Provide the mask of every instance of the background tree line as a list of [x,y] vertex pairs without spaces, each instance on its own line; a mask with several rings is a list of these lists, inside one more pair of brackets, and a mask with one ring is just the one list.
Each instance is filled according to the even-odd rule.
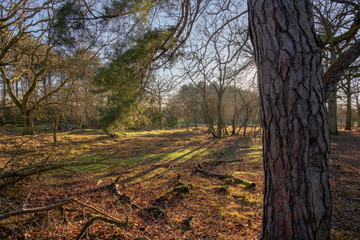
[[[260,124],[257,119],[258,107],[254,106],[256,87],[252,86],[253,53],[249,42],[246,19],[246,11],[232,2],[221,4],[214,1],[196,2],[186,1],[176,9],[170,9],[177,4],[170,2],[156,1],[148,5],[134,1],[106,1],[102,2],[66,1],[47,1],[42,3],[30,1],[4,1],[1,15],[1,50],[1,123],[24,124],[23,134],[34,134],[33,118],[38,125],[42,122],[53,122],[58,127],[69,125],[101,127],[110,134],[125,128],[135,129],[179,126],[179,121],[188,127],[203,122],[214,137],[221,137],[225,132],[238,133],[237,126],[246,128],[248,123]],[[354,62],[335,89],[329,100],[330,132],[337,133],[337,116],[346,129],[351,129],[359,117],[358,65]],[[314,10],[317,28],[321,36],[330,37],[348,30],[354,35],[356,26],[351,15],[357,9],[348,4],[342,5],[329,1],[314,1]],[[323,50],[323,65],[325,69],[335,61],[337,55],[350,47],[353,40],[327,45]],[[176,11],[182,11],[180,21],[197,16],[196,24],[190,23],[167,26],[162,19],[154,24],[156,10],[173,17]],[[199,97],[197,101],[186,96],[190,92]],[[185,89],[184,82],[192,90]],[[231,125],[231,130],[227,130],[226,125]],[[244,94],[247,90],[255,93]],[[190,15],[190,7],[194,13]]]

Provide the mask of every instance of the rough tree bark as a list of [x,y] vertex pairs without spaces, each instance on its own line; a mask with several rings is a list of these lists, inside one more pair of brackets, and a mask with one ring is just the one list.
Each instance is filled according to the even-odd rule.
[[30,113],[29,114],[27,110],[23,115],[24,125],[23,133],[21,134],[26,135],[31,135],[35,134],[34,127],[33,118]]
[[250,29],[251,37],[255,52],[261,100],[263,131],[263,152],[265,176],[265,180],[262,234],[259,239],[330,239],[331,202],[328,165],[329,153],[329,140],[328,125],[321,69],[321,45],[314,32],[310,1],[282,0],[248,0]]

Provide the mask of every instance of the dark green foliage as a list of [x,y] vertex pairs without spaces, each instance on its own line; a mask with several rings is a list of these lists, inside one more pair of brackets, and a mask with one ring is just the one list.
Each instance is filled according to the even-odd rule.
[[103,19],[106,19],[111,18],[115,16],[119,16],[124,15],[128,13],[135,12],[138,10],[137,7],[138,6],[142,3],[142,0],[130,0],[132,1],[126,0],[111,0],[109,4],[104,6],[104,12]]
[[58,10],[51,28],[52,34],[51,40],[55,46],[65,46],[69,48],[74,48],[77,40],[75,36],[79,35],[80,31],[86,31],[86,22],[82,7],[76,0],[66,0]]
[[94,82],[110,93],[109,103],[110,107],[107,111],[103,113],[102,124],[103,128],[106,132],[111,134],[117,129],[124,127],[137,128],[142,125],[146,124],[147,120],[141,117],[134,117],[134,114],[139,115],[140,102],[144,100],[144,91],[148,83],[151,72],[151,66],[155,55],[164,38],[167,37],[168,31],[153,30],[146,33],[143,37],[136,40],[134,45],[123,52],[116,57],[107,65],[98,69]]

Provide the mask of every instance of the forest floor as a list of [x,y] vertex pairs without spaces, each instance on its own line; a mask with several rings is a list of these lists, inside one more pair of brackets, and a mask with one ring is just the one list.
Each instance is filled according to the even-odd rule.
[[[20,136],[18,131],[2,128],[0,131],[0,215],[21,209],[31,209],[59,204],[69,198],[77,200],[58,208],[41,212],[18,215],[0,220],[0,239],[76,239],[85,223],[94,216],[101,216],[110,219],[128,219],[126,227],[116,225],[100,220],[93,223],[87,230],[82,239],[213,239],[257,239],[261,228],[263,180],[262,148],[261,137],[251,133],[246,136],[226,136],[220,140],[213,139],[204,130],[159,130],[135,132],[126,132],[117,138],[110,138],[98,130],[83,129],[59,132],[56,147],[52,143],[52,132],[40,131],[34,136]],[[333,206],[332,239],[360,239],[360,131],[344,132],[331,138],[331,154],[330,169]],[[30,171],[35,164],[39,170],[32,176],[14,184],[5,181],[15,180],[22,174],[35,173]],[[238,178],[254,183],[255,187],[236,183]],[[201,171],[225,175],[225,177],[207,176]],[[5,172],[14,174],[14,178],[1,179]],[[53,170],[40,173],[44,166],[53,166]],[[7,183],[6,187],[1,187],[2,183]],[[23,171],[14,172],[17,168]]]

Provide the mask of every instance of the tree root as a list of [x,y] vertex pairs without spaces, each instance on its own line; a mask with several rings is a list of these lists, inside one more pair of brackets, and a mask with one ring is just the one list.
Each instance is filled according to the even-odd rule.
[[203,170],[201,164],[195,166],[195,170],[203,174],[204,175],[212,177],[216,177],[216,178],[229,180],[236,184],[243,184],[249,188],[253,188],[255,187],[255,183],[250,182],[239,178],[233,177],[232,175],[228,174],[221,174],[213,172]]

